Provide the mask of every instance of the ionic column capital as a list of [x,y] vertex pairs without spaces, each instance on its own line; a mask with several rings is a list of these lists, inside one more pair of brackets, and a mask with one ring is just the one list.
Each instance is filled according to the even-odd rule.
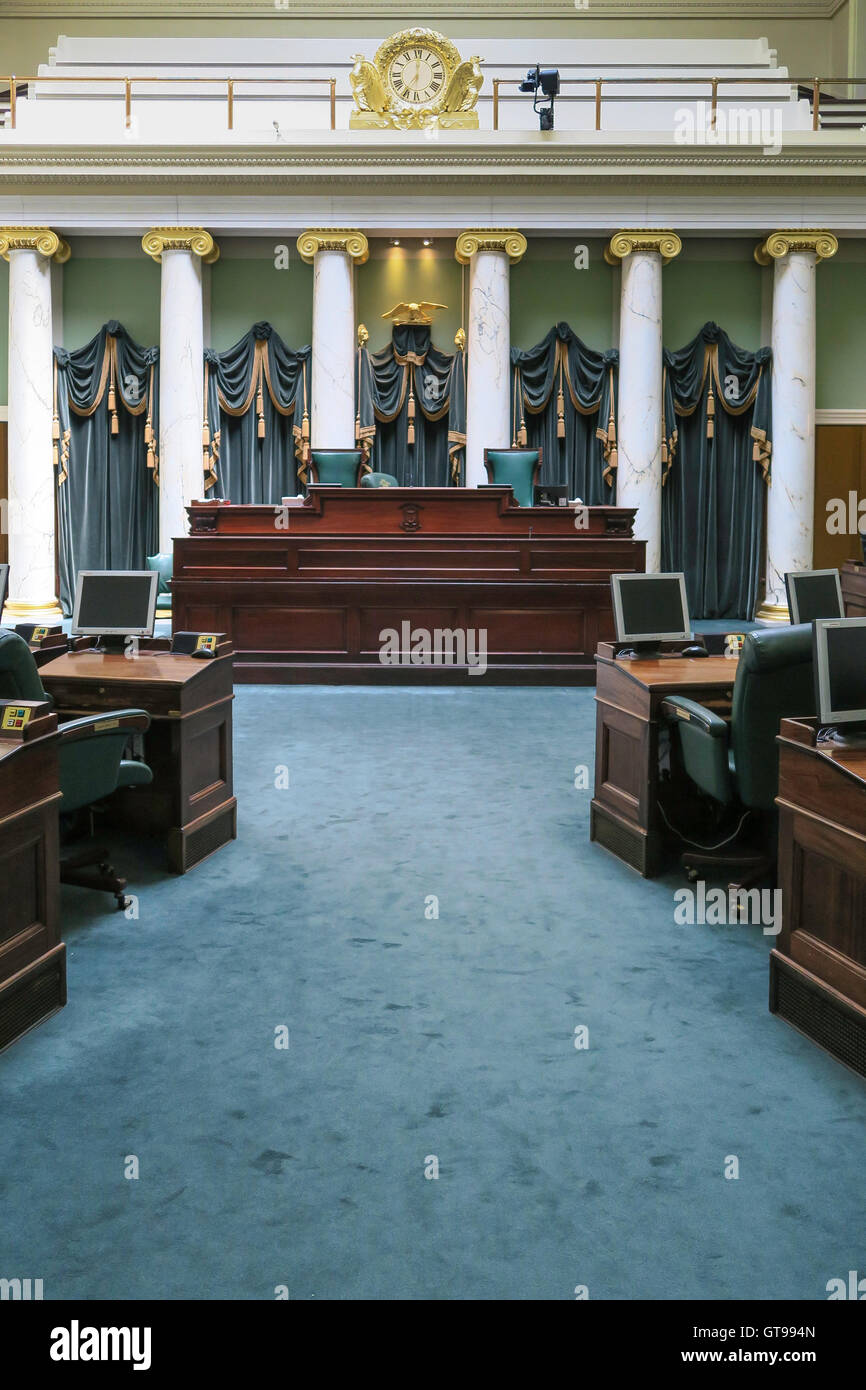
[[359,230],[340,228],[309,229],[299,236],[296,243],[298,252],[304,262],[308,264],[312,263],[317,252],[327,250],[343,252],[359,265],[364,264],[369,258],[369,244],[366,235]]
[[762,266],[768,266],[774,260],[780,259],[792,252],[814,252],[816,259],[816,264],[835,255],[838,249],[838,239],[831,232],[818,230],[783,230],[774,232],[755,248],[754,257],[757,263]]
[[515,265],[521,260],[527,249],[527,238],[516,229],[485,228],[466,230],[458,235],[455,246],[455,258],[461,265],[470,264],[473,255],[480,251],[500,252],[507,255],[511,265]]
[[10,251],[24,249],[35,250],[59,264],[65,263],[70,257],[71,251],[67,242],[49,227],[21,226],[0,226],[0,255],[8,261]]
[[220,253],[219,248],[212,235],[202,227],[154,227],[144,235],[141,243],[142,249],[159,264],[164,250],[185,250],[197,255],[208,265],[217,261]]
[[654,230],[640,229],[620,231],[614,234],[604,252],[604,259],[608,264],[613,265],[635,252],[655,252],[661,256],[663,265],[667,264],[677,256],[682,249],[682,241],[675,232],[668,230]]

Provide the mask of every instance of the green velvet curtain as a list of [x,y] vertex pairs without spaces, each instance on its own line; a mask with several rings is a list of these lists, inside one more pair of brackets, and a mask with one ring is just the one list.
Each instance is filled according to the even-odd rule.
[[422,325],[394,325],[391,343],[375,354],[362,345],[357,352],[356,442],[363,450],[368,468],[393,474],[403,486],[446,486],[461,483],[466,437],[466,382],[464,353],[459,349],[453,354],[443,353],[432,344],[430,327]]
[[512,394],[512,444],[542,448],[541,482],[568,485],[570,497],[579,497],[589,505],[611,504],[615,501],[616,439],[616,386],[619,356],[617,349],[600,352],[587,347],[565,322],[554,325],[539,344],[527,350],[511,348]]
[[78,569],[145,569],[145,557],[158,549],[158,348],[138,346],[118,322],[110,320],[85,347],[70,351],[57,347],[54,352],[54,456],[56,485],[60,603],[67,616],[71,611]]
[[759,598],[765,490],[769,481],[771,449],[771,352],[768,347],[752,353],[736,346],[718,325],[708,322],[691,342],[677,352],[664,351],[664,399],[665,437],[662,443],[663,492],[662,503],[662,569],[685,572],[691,616],[697,618],[752,618]]
[[309,383],[311,347],[290,350],[268,322],[256,323],[242,339],[222,353],[205,349],[205,418],[203,432],[204,487],[212,497],[228,498],[234,503],[279,504],[283,496],[295,496],[306,485],[309,454]]

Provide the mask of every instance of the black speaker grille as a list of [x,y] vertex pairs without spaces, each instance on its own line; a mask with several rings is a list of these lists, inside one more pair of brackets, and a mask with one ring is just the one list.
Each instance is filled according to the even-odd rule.
[[63,976],[61,968],[53,968],[26,979],[0,996],[0,1051],[9,1046],[26,1032],[63,1006]]
[[591,838],[625,862],[643,874],[645,868],[645,847],[643,837],[593,809],[591,816]]
[[773,1011],[797,1028],[832,1055],[862,1076],[866,1076],[866,1023],[842,1007],[833,999],[811,986],[800,977],[773,962],[774,980]]

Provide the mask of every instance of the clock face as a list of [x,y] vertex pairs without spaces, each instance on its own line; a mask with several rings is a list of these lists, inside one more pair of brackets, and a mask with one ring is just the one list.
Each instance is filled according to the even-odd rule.
[[436,51],[422,43],[408,46],[400,51],[392,62],[388,71],[389,82],[397,98],[411,107],[419,108],[435,101],[444,93],[446,70],[442,59]]

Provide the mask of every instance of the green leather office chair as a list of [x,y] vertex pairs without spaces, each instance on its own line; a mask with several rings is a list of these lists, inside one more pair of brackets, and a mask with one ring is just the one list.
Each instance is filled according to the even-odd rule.
[[390,488],[399,486],[398,480],[395,476],[385,472],[377,471],[372,471],[367,473],[361,478],[360,486],[367,488]]
[[660,714],[671,722],[685,772],[694,784],[718,806],[756,813],[766,842],[753,851],[688,850],[681,858],[693,879],[701,868],[750,866],[749,881],[755,882],[775,861],[775,801],[778,791],[778,754],[776,739],[782,718],[815,715],[811,624],[749,632],[745,637],[736,672],[730,725],[713,711],[688,698],[671,695],[662,702]]
[[311,454],[310,475],[312,483],[335,484],[345,487],[357,487],[359,483],[359,475],[362,465],[362,450],[313,450]]
[[[62,723],[59,728],[59,777],[62,796],[60,812],[70,825],[73,814],[100,802],[121,788],[145,785],[152,781],[152,770],[143,762],[122,758],[130,734],[146,731],[150,724],[150,716],[140,709],[101,713]],[[0,700],[50,700],[43,687],[34,658],[23,638],[14,632],[0,628]],[[127,906],[125,893],[126,881],[115,874],[105,849],[92,845],[86,851],[60,861],[60,881],[113,892],[120,908]],[[96,875],[85,875],[80,871],[95,864],[99,870]]]
[[484,464],[489,483],[511,485],[516,503],[520,506],[532,506],[534,501],[534,486],[538,481],[542,460],[542,449],[484,449]]
[[146,557],[147,568],[158,573],[159,577],[156,607],[156,616],[170,617],[172,610],[172,597],[170,589],[170,584],[173,573],[173,554],[158,551],[155,555]]
[[119,909],[127,908],[126,879],[118,876],[109,861],[108,850],[92,842],[94,804],[105,800],[122,788],[149,785],[154,777],[146,763],[122,757],[131,734],[147,732],[151,717],[143,710],[127,709],[72,720],[59,726],[59,775],[62,798],[60,809],[61,817],[70,818],[77,812],[87,809],[89,813],[91,841],[86,849],[60,860],[60,882],[112,893]]
[[51,701],[43,687],[34,658],[26,641],[15,631],[0,628],[0,700],[13,701],[17,699]]

